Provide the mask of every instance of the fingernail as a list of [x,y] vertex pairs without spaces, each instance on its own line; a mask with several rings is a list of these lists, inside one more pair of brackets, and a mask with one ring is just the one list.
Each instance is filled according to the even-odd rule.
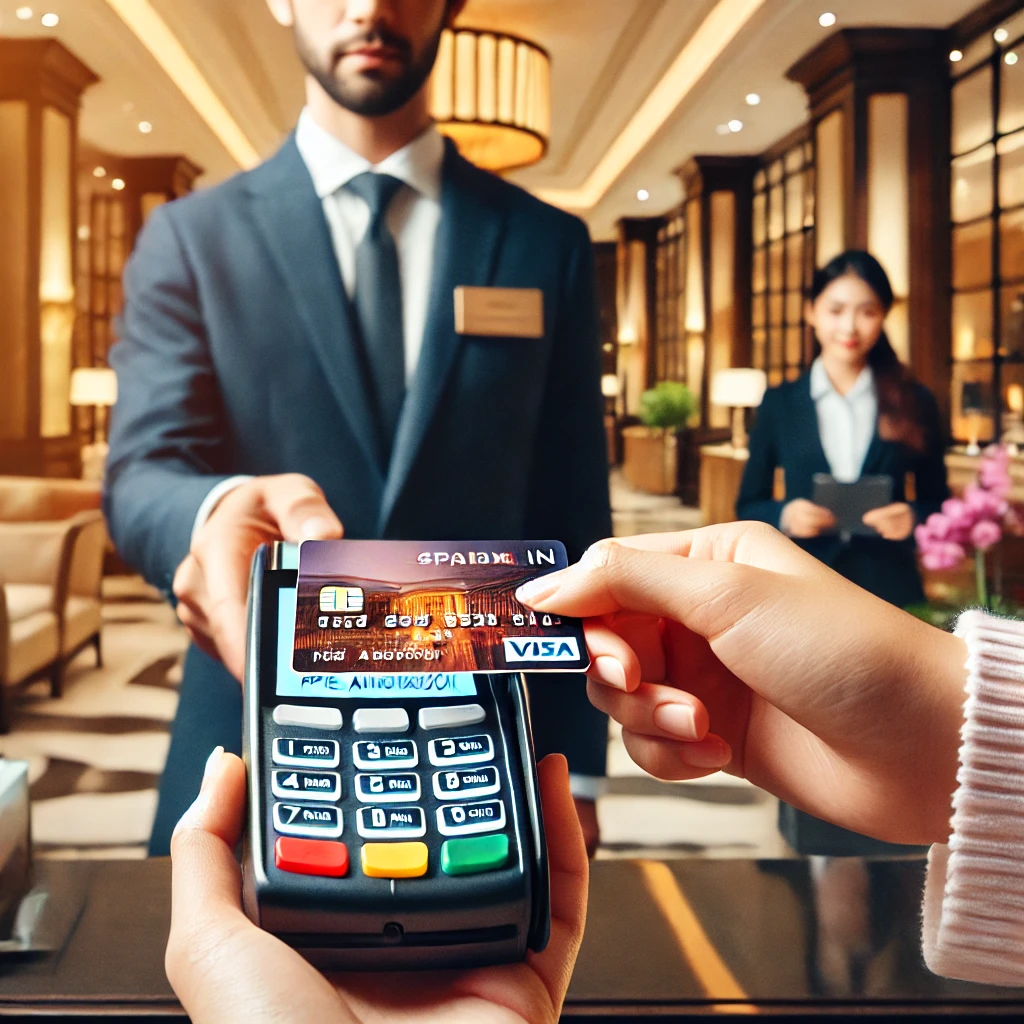
[[696,740],[697,736],[696,724],[694,711],[689,705],[676,703],[668,703],[657,706],[653,713],[653,720],[655,725],[666,732],[681,739]]
[[522,603],[528,605],[540,603],[555,593],[559,587],[559,573],[554,573],[528,581],[520,586],[516,592],[516,598]]
[[335,532],[336,528],[334,523],[322,516],[313,516],[302,523],[300,530],[300,540],[309,540],[322,538]]
[[702,768],[723,768],[729,764],[732,758],[731,747],[718,737],[710,736],[698,742],[683,744],[680,751],[682,760],[693,767]]
[[627,680],[624,668],[616,658],[606,655],[595,658],[591,667],[591,673],[604,683],[618,689],[627,690]]
[[200,791],[201,794],[213,777],[216,767],[224,753],[224,746],[218,745],[210,754],[205,765]]

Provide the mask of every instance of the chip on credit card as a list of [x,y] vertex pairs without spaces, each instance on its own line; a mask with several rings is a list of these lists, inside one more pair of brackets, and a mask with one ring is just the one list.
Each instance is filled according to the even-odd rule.
[[330,540],[304,542],[300,545],[293,664],[295,672],[382,673],[585,671],[590,665],[580,620],[536,612],[518,603],[514,594],[524,582],[568,566],[565,548],[560,541],[528,541],[417,542],[411,541]]

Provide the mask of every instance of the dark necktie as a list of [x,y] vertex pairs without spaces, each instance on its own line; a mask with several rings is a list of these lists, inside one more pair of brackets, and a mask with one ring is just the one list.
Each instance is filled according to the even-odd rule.
[[356,250],[356,267],[354,304],[376,396],[384,461],[389,460],[405,393],[405,365],[401,283],[396,245],[385,219],[388,205],[403,182],[389,175],[365,172],[350,180],[344,187],[365,201],[369,208],[370,220],[365,235]]

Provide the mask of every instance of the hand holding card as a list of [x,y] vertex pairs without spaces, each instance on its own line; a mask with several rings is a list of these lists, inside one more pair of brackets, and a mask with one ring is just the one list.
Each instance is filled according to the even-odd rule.
[[515,591],[524,582],[568,566],[564,545],[557,541],[502,541],[438,542],[337,540],[304,542],[300,548],[293,668],[296,672],[373,673],[536,671],[585,671],[590,665],[580,621],[531,611],[516,600]]

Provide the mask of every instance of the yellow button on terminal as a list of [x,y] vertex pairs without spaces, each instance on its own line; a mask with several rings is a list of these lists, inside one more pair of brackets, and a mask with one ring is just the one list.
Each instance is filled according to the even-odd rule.
[[403,843],[367,843],[362,846],[361,859],[363,873],[367,876],[381,878],[403,878],[420,877],[426,873],[428,862],[428,848],[424,842],[405,842]]

